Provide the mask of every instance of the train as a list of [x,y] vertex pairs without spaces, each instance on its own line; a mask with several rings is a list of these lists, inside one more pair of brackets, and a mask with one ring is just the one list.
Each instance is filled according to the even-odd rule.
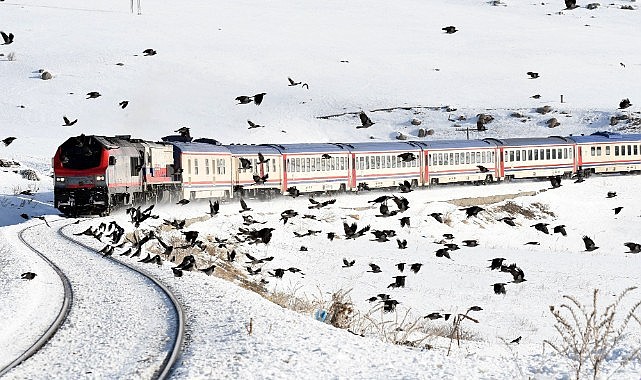
[[467,140],[402,141],[335,143],[245,144],[224,144],[209,138],[193,139],[188,136],[167,136],[156,142],[135,139],[130,136],[112,136],[82,135],[70,138],[58,148],[53,159],[55,207],[65,215],[95,214],[104,215],[119,207],[152,202],[206,199],[229,199],[240,196],[273,197],[279,194],[307,194],[360,191],[365,189],[392,188],[405,184],[413,188],[426,187],[449,183],[484,184],[515,179],[588,176],[594,173],[641,173],[641,134],[622,134],[611,132],[596,132],[589,135],[509,138],[490,138]]

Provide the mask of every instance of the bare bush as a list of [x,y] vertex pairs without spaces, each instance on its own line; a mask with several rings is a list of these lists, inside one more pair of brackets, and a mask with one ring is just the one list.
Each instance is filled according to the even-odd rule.
[[[562,342],[552,342],[546,339],[543,343],[552,347],[555,351],[568,359],[577,380],[583,378],[591,377],[595,379],[599,376],[605,362],[617,348],[621,345],[630,321],[636,321],[641,327],[641,320],[636,314],[637,309],[641,306],[641,301],[636,302],[625,314],[622,320],[615,321],[621,301],[637,287],[631,287],[624,290],[614,302],[600,311],[598,305],[598,289],[594,290],[591,305],[583,305],[575,297],[565,295],[562,297],[570,302],[557,308],[550,306],[550,310],[556,321],[554,326]],[[619,369],[640,353],[641,347],[637,347],[623,359]]]
[[7,57],[6,55],[8,61],[15,61],[16,57],[15,56],[15,52],[11,52],[7,54]]

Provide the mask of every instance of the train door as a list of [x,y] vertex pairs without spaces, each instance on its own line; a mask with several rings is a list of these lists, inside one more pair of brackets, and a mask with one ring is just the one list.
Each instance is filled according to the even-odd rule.
[[351,190],[356,188],[356,180],[357,176],[356,171],[356,160],[355,153],[352,153],[348,155],[347,164],[348,178],[349,178],[348,182],[348,186]]
[[423,163],[423,168],[421,168],[422,178],[421,177],[422,185],[423,186],[429,186],[429,177],[430,173],[429,168],[430,163],[429,158],[430,156],[428,151],[424,150],[423,160],[424,164]]
[[499,147],[498,150],[498,159],[496,165],[497,165],[498,175],[498,179],[504,179],[505,173],[504,147]]

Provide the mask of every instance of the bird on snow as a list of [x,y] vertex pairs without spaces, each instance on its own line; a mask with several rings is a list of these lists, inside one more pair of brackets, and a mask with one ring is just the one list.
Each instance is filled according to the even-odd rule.
[[220,205],[219,206],[219,201],[217,200],[212,203],[210,199],[209,201],[209,209],[210,207],[209,215],[212,216],[218,214]]
[[621,101],[619,104],[619,109],[625,109],[631,106],[633,106],[628,98],[626,98],[622,100]]
[[9,33],[8,36],[5,32],[1,31],[0,30],[0,34],[1,34],[4,41],[3,45],[7,45],[12,43],[14,39],[14,37],[13,33]]
[[468,218],[472,217],[472,216],[476,217],[478,213],[485,210],[485,209],[478,206],[473,206],[461,209],[458,210],[465,211],[466,211],[467,217]]
[[505,259],[506,258],[495,258],[487,261],[491,261],[491,264],[489,268],[492,270],[497,270],[501,268],[502,266],[502,264]]
[[408,240],[404,239],[403,240],[397,239],[398,248],[401,249],[406,249],[407,247],[407,241]]
[[119,101],[119,106],[123,109],[127,107],[129,102],[130,101],[125,100],[120,102]]
[[551,184],[552,188],[558,188],[562,186],[561,183],[561,176],[559,175],[555,176],[551,176],[549,177]]
[[[520,336],[515,339],[511,341],[510,340],[510,344],[519,344],[522,338],[522,336]],[[567,1],[566,2],[567,4]]]
[[463,240],[462,242],[465,246],[470,247],[475,247],[479,245],[477,240]]
[[187,199],[183,199],[179,200],[176,204],[185,205],[191,202]]
[[570,10],[576,8],[577,8],[576,1],[577,0],[565,0],[566,9]]
[[629,252],[627,253],[637,253],[641,252],[641,244],[636,243],[632,242],[627,242],[623,244],[629,249]]
[[412,191],[412,187],[411,183],[407,180],[403,181],[405,182],[399,183],[399,190],[403,193],[407,193]]
[[493,289],[495,294],[506,294],[505,283],[497,283],[493,284]]
[[617,193],[613,191],[609,191],[606,196],[608,198],[612,198],[617,196]]
[[382,272],[380,268],[381,267],[377,265],[372,263],[369,263],[371,270],[366,271],[368,272],[375,273],[380,273]]
[[530,76],[530,79],[534,79],[539,78],[539,74],[537,72],[533,72],[529,71],[530,72],[525,73]]
[[346,268],[351,267],[355,264],[355,260],[348,261],[346,258],[343,258],[343,266],[341,267]]
[[78,120],[78,119],[73,120],[75,121],[71,121],[65,116],[63,116],[64,125],[62,126],[71,126],[75,124]]
[[26,272],[21,274],[21,279],[31,280],[36,277],[36,273],[30,272]]
[[371,127],[375,123],[371,121],[371,120],[367,115],[365,112],[361,111],[359,114],[360,122],[361,120],[361,125],[356,127],[357,129],[362,128],[367,128]]
[[100,93],[96,91],[92,91],[92,92],[87,93],[87,98],[85,99],[93,99],[101,96],[101,94]]
[[430,214],[428,214],[432,217],[437,221],[440,223],[443,223],[442,214],[443,213],[439,213],[435,212]]
[[404,226],[410,227],[410,217],[404,217],[400,219],[400,223],[401,227],[406,227]]

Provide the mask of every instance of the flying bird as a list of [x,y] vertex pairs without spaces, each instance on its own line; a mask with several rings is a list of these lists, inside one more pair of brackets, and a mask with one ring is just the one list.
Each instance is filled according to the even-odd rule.
[[452,34],[458,31],[455,26],[447,26],[442,28],[442,30],[447,34]]
[[249,96],[239,96],[235,98],[239,103],[237,104],[247,104],[252,102],[253,101],[253,97]]
[[262,175],[262,177],[256,174],[253,175],[253,178],[254,182],[258,185],[265,184],[269,176],[267,172],[263,177]]
[[423,264],[421,263],[413,263],[412,265],[411,263],[410,270],[414,273],[418,273],[418,272],[421,268]]
[[433,212],[435,213],[428,214],[432,217],[437,221],[440,223],[443,223],[442,214],[443,213],[439,213]]
[[63,116],[64,125],[62,126],[71,126],[75,124],[78,120],[78,119],[73,120],[75,121],[71,121],[65,116]]
[[288,86],[296,86],[302,83],[302,82],[298,81],[300,82],[296,82],[290,77],[287,78],[289,82]]
[[[510,344],[519,344],[522,338],[522,336],[520,336],[515,339],[511,341],[510,340]],[[566,0],[566,4],[568,1]]]
[[247,122],[249,125],[248,129],[261,128],[265,127],[264,125],[260,125],[255,123],[250,120],[247,120]]
[[577,0],[565,0],[566,9],[570,10],[576,8],[577,8],[576,1]]
[[403,193],[407,193],[412,191],[412,187],[411,183],[407,180],[406,180],[401,183],[399,183],[399,190]]
[[506,294],[505,283],[497,283],[493,284],[493,289],[495,294]]
[[564,236],[567,236],[567,233],[565,229],[565,225],[558,225],[553,228],[553,232],[555,233],[559,233]]
[[614,214],[617,215],[620,213],[623,208],[623,206],[619,206],[614,208],[613,207]]
[[2,140],[2,141],[6,147],[7,146],[10,145],[15,139],[16,141],[16,137],[8,137]]
[[485,209],[478,206],[473,206],[461,209],[458,210],[465,211],[466,211],[467,217],[468,218],[472,217],[472,216],[476,217],[478,213],[485,210]]
[[587,251],[589,252],[597,249],[600,247],[595,246],[595,244],[593,240],[587,236],[583,236],[583,241]]
[[406,227],[404,226],[410,227],[410,217],[403,217],[400,219],[400,223],[401,227]]
[[248,159],[241,157],[239,157],[240,165],[241,163],[240,169],[251,169],[252,167],[252,162]]
[[371,270],[366,271],[368,272],[375,273],[380,273],[382,272],[380,268],[381,267],[377,265],[372,263],[369,263]]
[[343,266],[341,267],[346,268],[351,267],[355,264],[355,260],[348,261],[346,258],[343,258]]
[[101,94],[100,93],[96,91],[92,91],[92,92],[87,93],[87,98],[85,99],[93,99],[101,96]]
[[397,155],[397,157],[401,158],[403,162],[410,162],[414,160],[416,160],[417,157],[412,152],[408,152]]
[[129,101],[125,100],[120,102],[119,101],[119,106],[123,109],[125,109],[128,105]]
[[157,52],[153,49],[150,48],[143,50],[143,55],[146,56],[152,56],[157,54]]
[[30,272],[26,272],[21,274],[21,279],[31,280],[36,277],[36,273]]
[[546,234],[549,234],[549,231],[547,227],[550,224],[546,223],[544,223],[540,222],[530,226],[533,227],[537,230],[542,232]]
[[294,186],[287,188],[287,190],[286,190],[289,196],[290,195],[295,198],[301,195],[300,190],[299,190]]
[[407,241],[408,240],[404,239],[403,240],[397,239],[398,248],[401,249],[406,249],[407,247]]
[[505,223],[510,226],[516,226],[516,225],[515,221],[514,223],[515,217],[507,216],[499,219],[497,220],[502,221]]
[[265,94],[267,93],[258,93],[260,94],[256,94],[253,96],[253,100],[254,102],[257,106],[261,104],[263,100]]
[[489,168],[488,170],[485,166],[479,165],[477,165],[477,167],[481,173],[485,173],[489,172]]
[[247,211],[251,211],[252,209],[248,207],[246,203],[243,198],[240,198],[240,200],[241,210],[239,212],[241,213]]
[[360,128],[367,128],[371,127],[375,123],[371,121],[371,120],[367,115],[365,112],[361,111],[359,114],[360,122],[361,120],[361,125],[356,127],[357,129]]
[[3,45],[8,45],[12,43],[14,39],[14,37],[13,33],[9,33],[8,36],[5,32],[1,31],[0,30],[0,34],[1,34],[4,41]]
[[641,252],[641,244],[636,243],[632,242],[627,242],[623,244],[629,249],[629,252],[627,253],[637,253]]
[[397,263],[396,266],[399,271],[402,272],[404,271],[405,265],[407,263],[403,262],[399,262],[401,263]]
[[191,202],[187,199],[183,199],[179,200],[176,204],[185,205]]
[[503,261],[506,259],[504,258],[495,258],[487,261],[491,261],[491,264],[489,268],[492,270],[497,270],[501,269]]
[[321,159],[329,159],[332,157],[329,154],[325,153],[326,154],[322,154]]
[[529,71],[530,72],[525,73],[530,76],[530,79],[534,79],[539,78],[539,74],[537,72],[533,72]]

